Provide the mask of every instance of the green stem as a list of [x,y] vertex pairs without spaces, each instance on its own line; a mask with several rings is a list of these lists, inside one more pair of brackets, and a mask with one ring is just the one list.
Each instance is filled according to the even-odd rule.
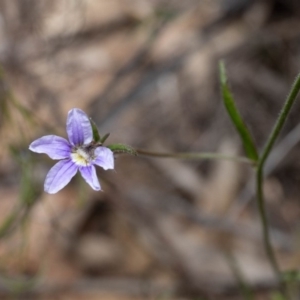
[[282,109],[277,120],[269,137],[264,148],[260,157],[258,167],[262,168],[280,132],[284,124],[288,114],[294,102],[295,101],[300,89],[300,74],[299,74],[296,79],[294,83]]
[[277,262],[275,256],[270,240],[270,238],[268,226],[268,222],[267,218],[265,205],[263,191],[263,174],[262,169],[257,169],[256,176],[256,183],[257,203],[261,221],[262,225],[263,234],[263,238],[265,250],[268,257],[271,265],[276,275],[280,278],[280,270]]
[[187,159],[191,160],[208,159],[217,159],[228,160],[241,163],[251,164],[255,165],[255,161],[252,160],[244,157],[232,156],[222,154],[218,153],[210,153],[204,152],[188,153],[190,152],[184,153],[163,153],[155,152],[139,149],[135,149],[136,153],[140,155],[161,158],[170,158]]
[[256,185],[257,201],[258,207],[263,229],[263,233],[264,245],[266,253],[270,261],[272,267],[274,271],[277,275],[280,281],[281,281],[280,269],[276,260],[274,252],[271,244],[268,226],[268,222],[265,205],[263,190],[263,173],[264,165],[281,130],[285,122],[289,112],[297,96],[300,89],[300,73],[296,79],[287,98],[278,118],[274,126],[264,147],[261,155],[258,162],[256,173]]

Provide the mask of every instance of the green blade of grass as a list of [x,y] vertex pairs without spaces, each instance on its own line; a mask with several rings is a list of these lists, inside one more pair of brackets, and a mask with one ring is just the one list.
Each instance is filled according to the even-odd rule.
[[227,79],[226,75],[225,66],[222,60],[219,64],[219,73],[221,85],[222,97],[227,111],[232,121],[242,140],[247,157],[257,162],[258,158],[257,150],[251,135],[239,113],[238,109],[235,105],[233,97],[227,83]]

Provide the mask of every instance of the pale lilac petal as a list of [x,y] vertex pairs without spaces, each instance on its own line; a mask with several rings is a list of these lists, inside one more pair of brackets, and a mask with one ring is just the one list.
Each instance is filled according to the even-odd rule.
[[37,153],[43,153],[47,154],[50,158],[55,159],[61,159],[70,158],[71,146],[67,140],[61,137],[53,135],[48,135],[40,138],[32,142],[29,147],[30,150]]
[[73,108],[75,109],[70,110],[68,114],[66,130],[69,138],[69,141],[74,145],[80,145],[87,144],[91,142],[93,138],[92,128],[88,117],[83,111],[77,108]]
[[109,148],[105,147],[99,147],[95,149],[95,154],[96,158],[94,159],[93,163],[101,167],[105,170],[110,169],[114,169],[114,158],[113,153]]
[[60,161],[52,167],[48,173],[44,184],[44,188],[45,192],[47,192],[51,194],[53,194],[57,192],[67,185],[77,172],[78,168],[70,159],[66,159],[68,160],[64,160]]
[[89,185],[95,190],[99,190],[101,189],[99,181],[97,176],[96,171],[94,166],[88,166],[84,167],[80,167],[79,169],[82,176]]

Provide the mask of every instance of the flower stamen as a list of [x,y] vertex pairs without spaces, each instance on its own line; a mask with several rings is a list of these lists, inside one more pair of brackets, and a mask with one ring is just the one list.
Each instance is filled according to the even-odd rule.
[[73,162],[78,165],[82,166],[86,166],[90,165],[93,158],[93,156],[87,151],[83,148],[79,147],[81,148],[75,148],[72,150],[71,157]]

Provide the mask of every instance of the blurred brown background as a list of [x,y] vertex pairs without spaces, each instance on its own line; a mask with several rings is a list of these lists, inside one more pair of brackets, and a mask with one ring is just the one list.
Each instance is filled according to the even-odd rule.
[[[29,153],[28,146],[32,140],[46,134],[65,135],[66,112],[75,107],[85,110],[96,122],[102,134],[111,133],[108,143],[124,143],[134,147],[163,152],[220,152],[232,155],[244,155],[241,143],[222,104],[218,79],[218,60],[225,59],[229,80],[238,106],[260,150],[274,123],[295,76],[300,70],[300,3],[295,0],[51,0],[0,0],[0,160],[0,299],[7,299],[230,299],[266,299],[275,299],[276,283],[262,246],[260,222],[254,200],[253,170],[249,166],[226,161],[184,161],[120,155],[116,157],[115,171],[97,170],[104,192],[93,192],[80,176],[76,176],[67,187],[55,195],[43,193],[44,178],[54,162],[44,155]],[[299,240],[300,193],[299,152],[299,103],[294,107],[283,133],[266,166],[267,179],[264,186],[273,242],[282,270],[296,270],[300,263]],[[293,294],[299,298],[297,283]]]

